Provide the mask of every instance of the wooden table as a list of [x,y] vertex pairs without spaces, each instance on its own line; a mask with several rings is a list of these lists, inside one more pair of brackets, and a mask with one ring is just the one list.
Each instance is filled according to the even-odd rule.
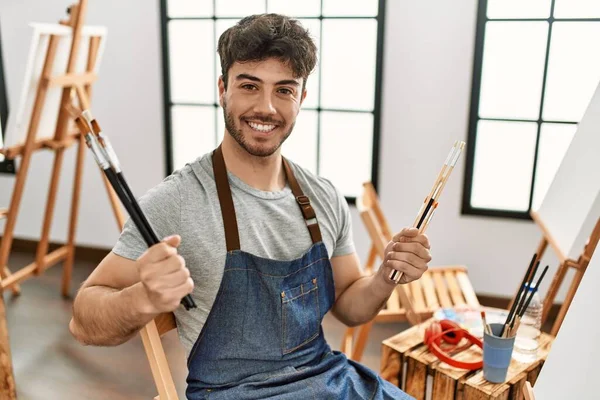
[[[419,400],[431,399],[440,400],[523,399],[522,388],[527,380],[534,384],[550,349],[553,337],[543,332],[539,340],[540,346],[537,357],[532,363],[520,363],[512,358],[505,383],[497,384],[490,383],[483,378],[483,370],[471,371],[454,368],[438,360],[423,343],[424,330],[432,320],[430,319],[383,341],[382,346],[381,369],[381,376],[402,389],[407,393]],[[458,360],[471,361],[480,360],[482,356],[481,349],[473,345],[471,348],[455,356]]]

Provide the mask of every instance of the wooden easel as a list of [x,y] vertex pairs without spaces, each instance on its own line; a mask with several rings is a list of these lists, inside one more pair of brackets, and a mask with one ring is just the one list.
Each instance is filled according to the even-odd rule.
[[[86,147],[83,136],[78,132],[70,131],[73,116],[69,111],[75,96],[82,108],[88,108],[90,103],[91,88],[98,76],[93,72],[98,53],[101,37],[91,36],[85,73],[75,72],[78,53],[87,5],[87,0],[81,0],[69,8],[69,19],[59,23],[72,28],[72,41],[66,70],[63,75],[53,76],[53,68],[59,43],[63,38],[58,35],[50,35],[44,63],[39,81],[31,114],[26,138],[24,143],[1,149],[0,152],[8,159],[21,158],[9,208],[0,210],[0,218],[7,218],[6,224],[0,245],[0,290],[10,288],[15,295],[20,293],[19,282],[41,273],[63,260],[62,295],[68,296],[75,249],[74,244],[77,222],[84,158]],[[47,149],[53,151],[55,155],[45,214],[41,236],[37,249],[35,261],[13,273],[8,269],[7,263],[13,239],[15,225],[32,156],[37,150]],[[76,142],[79,144],[76,161],[67,244],[48,254],[49,237],[65,150]],[[0,394],[3,399],[14,399],[16,396],[4,309],[4,303],[0,297]],[[53,87],[61,87],[62,91],[56,127],[53,138],[36,138],[48,90]],[[122,227],[124,218],[117,202],[116,195],[106,180],[105,182],[116,218]]]
[[[558,315],[551,329],[550,334],[556,336],[561,326],[563,321],[582,279],[600,238],[600,218],[598,219],[590,236],[582,252],[576,260],[568,258],[563,252],[537,212],[531,211],[531,215],[535,223],[540,227],[543,236],[536,251],[537,255],[535,262],[541,259],[549,243],[557,255],[560,264],[554,276],[548,291],[543,301],[543,306],[542,325],[546,321],[557,294],[563,282],[567,272],[571,268],[575,269],[575,274],[563,303],[560,308]],[[512,307],[512,300],[508,307]],[[529,276],[526,280],[530,280]]]
[[[77,223],[83,166],[86,146],[83,137],[79,132],[71,131],[73,116],[69,111],[75,96],[82,108],[89,108],[92,83],[96,81],[97,75],[93,72],[100,44],[100,37],[94,36],[90,38],[88,57],[85,73],[76,73],[75,69],[87,5],[87,0],[81,0],[69,8],[70,18],[66,21],[59,21],[63,25],[70,26],[73,30],[67,68],[64,75],[53,76],[52,72],[59,40],[64,39],[57,35],[51,35],[49,41],[41,76],[38,85],[25,142],[17,145],[0,150],[8,159],[22,157],[9,208],[3,212],[7,219],[0,247],[0,263],[1,289],[11,288],[14,294],[20,294],[19,282],[43,272],[60,261],[64,261],[63,269],[62,294],[68,296],[75,249],[74,243]],[[38,244],[35,261],[13,273],[6,267],[12,243],[14,230],[31,159],[35,151],[49,149],[55,153],[54,161],[40,240]],[[75,169],[67,243],[48,254],[49,237],[54,211],[65,150],[75,143],[79,143]],[[52,87],[62,87],[62,93],[55,132],[53,138],[37,139],[37,134],[48,90]],[[125,221],[118,204],[115,193],[105,179],[106,186],[118,222]]]

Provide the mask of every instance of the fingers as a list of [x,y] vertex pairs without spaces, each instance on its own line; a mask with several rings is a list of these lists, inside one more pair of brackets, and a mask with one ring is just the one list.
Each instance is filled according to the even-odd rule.
[[392,252],[407,253],[411,253],[423,260],[427,263],[431,261],[432,257],[429,249],[424,246],[420,243],[416,242],[405,243],[401,242],[398,242],[393,244],[392,248]]
[[419,279],[427,269],[427,265],[420,266],[418,267],[405,260],[398,260],[395,259],[386,261],[386,266],[401,272],[403,273],[403,278],[405,282],[410,282]]
[[417,228],[409,227],[405,227],[393,237],[392,241],[396,242],[400,241],[401,236],[402,237],[413,238],[417,236],[418,234],[418,230]]
[[180,235],[174,235],[166,238],[161,242],[152,246],[145,252],[139,258],[140,262],[145,263],[153,263],[158,262],[176,254],[177,254],[177,248],[181,241]]
[[410,227],[412,228],[404,228],[393,237],[392,241],[397,242],[415,242],[419,243],[425,247],[426,249],[430,249],[430,243],[427,235],[423,233],[419,234],[419,229]]

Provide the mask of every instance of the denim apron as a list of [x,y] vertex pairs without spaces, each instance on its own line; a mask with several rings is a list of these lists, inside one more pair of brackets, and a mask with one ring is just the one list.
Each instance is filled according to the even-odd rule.
[[221,146],[213,152],[213,167],[225,230],[227,253],[222,281],[213,306],[188,359],[187,398],[194,400],[206,399],[217,400],[273,399],[289,400],[312,399],[412,399],[410,397],[366,367],[347,359],[344,354],[332,351],[325,340],[321,325],[322,320],[335,301],[334,283],[328,253],[322,241],[314,210],[304,195],[287,162],[283,160],[287,180],[304,216],[313,244],[303,256],[291,261],[268,260],[240,250],[238,227]]

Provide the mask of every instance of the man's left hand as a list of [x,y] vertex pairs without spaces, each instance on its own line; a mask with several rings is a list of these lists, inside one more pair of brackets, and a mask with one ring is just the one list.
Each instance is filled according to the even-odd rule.
[[402,273],[399,283],[404,284],[419,279],[428,268],[428,264],[432,258],[430,252],[430,244],[428,238],[425,234],[420,234],[417,228],[404,228],[392,238],[386,247],[385,252],[385,258],[379,271],[384,274],[385,281],[391,284],[396,284],[389,277],[392,271],[396,270]]

